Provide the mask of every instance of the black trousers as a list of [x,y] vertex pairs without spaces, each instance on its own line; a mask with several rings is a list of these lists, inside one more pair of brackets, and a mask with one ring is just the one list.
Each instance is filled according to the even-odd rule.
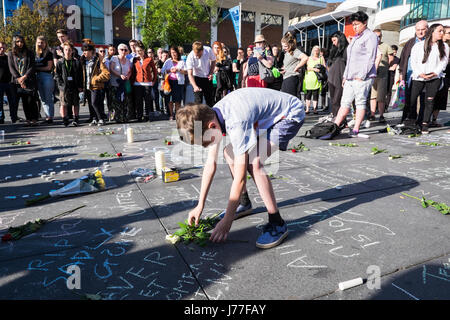
[[102,120],[106,120],[106,116],[104,110],[104,91],[102,90],[86,90],[86,98],[88,102],[90,113],[93,119],[98,120],[96,121]]
[[290,94],[297,97],[299,81],[299,77],[297,76],[291,76],[283,80],[281,87],[281,92],[289,93]]
[[335,86],[331,83],[328,83],[328,89],[330,94],[331,102],[331,110],[334,117],[336,117],[338,113],[340,106],[342,96],[343,92],[343,86],[341,85]]
[[16,85],[13,85],[13,93],[16,98],[15,106],[19,107],[19,101],[22,100],[23,108],[25,115],[27,121],[38,120],[39,118],[39,113],[37,101],[37,96],[35,91],[27,92],[21,90],[21,88]]
[[[135,86],[133,87],[134,91],[134,102],[136,111],[136,115],[138,119],[140,119],[144,116],[149,117],[150,112],[154,112],[153,101],[153,93],[152,95],[153,88],[150,86]],[[145,104],[145,110],[144,107],[144,102]]]
[[[421,110],[423,106],[423,120],[420,122],[428,123],[430,122],[434,107],[434,99],[438,91],[441,84],[441,79],[434,79],[427,81],[418,81],[412,80],[410,92],[406,91],[406,103],[405,108],[408,107],[408,110],[406,110],[406,119],[413,120],[421,120],[419,115],[419,119],[417,119],[417,99],[423,90],[425,88],[425,98],[424,105],[421,104]],[[419,121],[418,123],[420,126],[421,124]]]
[[201,104],[204,97],[206,103],[209,107],[213,107],[214,103],[214,91],[212,83],[208,78],[205,78],[194,76],[195,82],[198,87],[201,88],[201,92],[194,92],[194,100],[196,104]]
[[159,101],[159,96],[158,81],[155,81],[155,83],[152,87],[152,98],[155,103],[156,112],[157,111],[161,111]]

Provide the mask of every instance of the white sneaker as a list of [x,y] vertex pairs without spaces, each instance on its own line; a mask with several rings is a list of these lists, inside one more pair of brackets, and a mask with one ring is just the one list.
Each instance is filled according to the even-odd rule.
[[347,127],[354,127],[355,123],[355,120],[353,119],[350,121],[349,121],[347,125],[349,126]]
[[372,123],[368,120],[365,120],[364,123],[364,127],[366,128],[370,128],[371,124]]
[[97,125],[97,121],[95,119],[88,125],[91,126]]
[[97,125],[98,126],[103,126],[104,125],[104,121],[102,119],[100,120],[99,121]]

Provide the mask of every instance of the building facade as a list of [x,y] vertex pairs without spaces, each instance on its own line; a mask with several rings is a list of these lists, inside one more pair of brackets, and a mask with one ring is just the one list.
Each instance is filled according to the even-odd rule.
[[[63,5],[67,22],[65,27],[68,31],[70,39],[78,45],[83,38],[90,38],[97,44],[112,44],[116,45],[134,38],[139,39],[141,34],[134,28],[125,26],[125,15],[140,5],[145,6],[146,0],[58,0],[50,2],[51,6]],[[304,15],[316,10],[326,7],[326,2],[315,0],[247,0],[241,1],[242,9],[242,46],[246,46],[252,43],[256,34],[264,34],[269,43],[279,43],[282,36],[288,29],[289,20],[296,16]],[[201,35],[201,40],[208,44],[217,40],[226,43],[232,49],[237,49],[237,41],[233,25],[228,13],[229,8],[239,5],[240,1],[236,0],[217,0],[220,7],[219,14],[221,18],[219,23],[212,21],[198,25]],[[24,0],[23,3],[32,6],[34,1]]]

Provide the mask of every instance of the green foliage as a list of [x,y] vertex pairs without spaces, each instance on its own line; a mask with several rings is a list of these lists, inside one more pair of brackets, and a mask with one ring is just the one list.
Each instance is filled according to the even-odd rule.
[[173,234],[179,237],[186,244],[193,242],[202,247],[206,245],[211,235],[208,231],[212,230],[217,222],[217,216],[212,216],[214,217],[209,217],[205,219],[201,219],[196,227],[195,224],[189,225],[187,220],[184,221],[184,223],[178,223],[181,229],[178,230]]
[[375,155],[379,153],[382,153],[387,152],[386,149],[379,149],[376,147],[374,147],[370,150],[372,151],[371,154]]
[[[157,42],[161,45],[180,45],[193,42],[199,39],[200,33],[195,24],[209,21],[210,17],[210,12],[216,7],[217,0],[153,0],[147,2],[147,8],[139,7],[134,21],[136,26],[141,28],[143,41],[147,46]],[[131,28],[132,22],[132,15],[130,11],[125,18],[125,25]]]
[[420,145],[433,146],[440,146],[443,145],[435,142],[417,142],[416,145]]
[[331,143],[330,141],[329,145],[332,146],[348,147],[358,147],[358,145],[354,143],[343,144],[339,143]]
[[446,215],[450,213],[450,208],[447,204],[443,203],[440,203],[432,200],[428,200],[424,197],[421,198],[415,197],[406,193],[401,193],[404,195],[411,198],[421,201],[421,204],[423,208],[433,207],[443,214],[444,215]]
[[307,151],[311,150],[302,143],[304,142],[300,142],[299,144],[293,147],[293,149],[295,149],[297,151]]
[[102,157],[115,157],[118,155],[114,154],[111,154],[107,152],[102,152],[104,153],[101,153],[97,156]]
[[36,0],[33,4],[33,9],[24,3],[19,9],[15,10],[12,17],[7,18],[7,24],[0,27],[0,41],[7,43],[9,48],[11,47],[13,35],[21,34],[25,39],[26,44],[29,49],[34,49],[35,42],[37,37],[42,35],[46,38],[50,47],[57,45],[59,42],[56,36],[56,29],[64,28],[66,21],[64,15],[64,9],[61,4],[50,7],[48,0]]

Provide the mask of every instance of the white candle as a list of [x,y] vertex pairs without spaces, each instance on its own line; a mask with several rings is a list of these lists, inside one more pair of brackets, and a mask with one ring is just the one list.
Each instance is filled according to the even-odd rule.
[[134,137],[133,128],[128,128],[127,131],[127,139],[128,143],[133,143],[134,141]]
[[165,156],[163,151],[157,151],[155,154],[155,166],[157,175],[162,175],[162,170],[164,166],[165,168]]

